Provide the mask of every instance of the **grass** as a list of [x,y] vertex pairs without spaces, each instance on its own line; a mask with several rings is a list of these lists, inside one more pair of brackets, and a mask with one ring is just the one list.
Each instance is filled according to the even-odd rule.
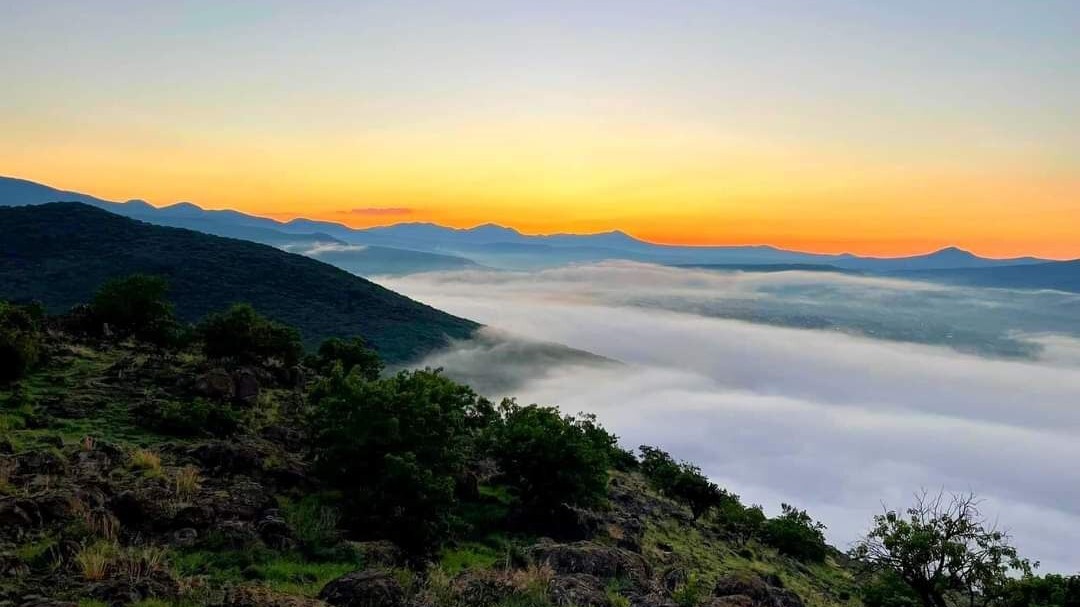
[[142,471],[146,476],[155,477],[162,475],[161,462],[160,456],[155,452],[151,450],[141,448],[137,448],[130,454],[129,465],[132,469]]
[[198,468],[188,465],[178,471],[174,479],[174,486],[176,495],[182,499],[190,499],[197,493],[201,486],[201,477]]
[[360,568],[356,561],[339,561],[317,562],[308,560],[298,553],[291,552],[283,553],[263,549],[259,550],[225,550],[221,551],[195,550],[174,554],[171,561],[176,570],[183,576],[208,576],[210,580],[219,583],[238,583],[246,581],[256,581],[278,592],[314,597],[328,581]]
[[96,542],[96,543],[84,546],[75,556],[75,561],[83,578],[88,581],[99,581],[105,579],[108,573],[110,565],[116,553],[116,545],[109,542]]

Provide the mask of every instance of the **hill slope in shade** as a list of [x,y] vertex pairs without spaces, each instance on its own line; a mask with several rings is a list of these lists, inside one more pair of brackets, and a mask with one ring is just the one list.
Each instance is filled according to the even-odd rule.
[[1019,289],[1048,289],[1080,293],[1080,260],[1075,260],[1018,266],[911,271],[900,273],[907,278],[935,281],[972,286]]
[[299,328],[309,348],[331,336],[364,336],[390,363],[416,358],[446,344],[448,339],[469,337],[479,325],[426,306],[327,264],[258,244],[202,234],[194,231],[156,226],[115,215],[78,203],[55,203],[46,205],[0,209],[0,299],[39,300],[56,312],[89,299],[98,285],[110,278],[138,272],[162,275],[169,280],[178,315],[189,322],[236,302],[249,302],[266,315]]

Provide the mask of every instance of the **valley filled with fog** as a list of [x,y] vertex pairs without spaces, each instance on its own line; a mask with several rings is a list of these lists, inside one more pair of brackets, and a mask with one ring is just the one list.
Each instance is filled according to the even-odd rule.
[[429,357],[422,365],[438,366],[493,398],[512,394],[522,401],[559,405],[565,412],[591,411],[629,447],[653,443],[697,464],[718,484],[775,514],[783,501],[805,509],[828,525],[828,539],[844,550],[884,505],[903,508],[917,490],[975,491],[985,499],[983,510],[1011,531],[1019,548],[1050,571],[1080,570],[1074,547],[1080,539],[1080,345],[1080,295],[1059,292],[978,289],[830,272],[748,273],[676,268],[626,262],[604,262],[531,272],[472,269],[377,279],[381,284],[423,302],[488,325],[479,338]]

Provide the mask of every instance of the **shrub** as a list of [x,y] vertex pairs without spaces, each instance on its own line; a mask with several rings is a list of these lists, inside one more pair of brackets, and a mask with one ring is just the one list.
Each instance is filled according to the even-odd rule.
[[383,364],[377,353],[368,347],[362,338],[357,337],[347,341],[337,338],[332,338],[325,341],[320,345],[317,356],[314,361],[314,368],[325,374],[329,374],[333,368],[335,364],[340,364],[346,373],[358,373],[361,377],[370,381],[378,378],[383,368]]
[[140,424],[163,434],[188,437],[207,434],[219,437],[232,435],[240,427],[242,414],[226,403],[211,403],[201,398],[187,402],[167,401],[159,403],[149,403],[139,409]]
[[116,553],[116,545],[109,542],[100,541],[93,544],[83,546],[75,556],[75,560],[84,579],[88,581],[100,581],[106,577],[113,559]]
[[168,285],[164,277],[135,274],[130,276],[109,280],[100,287],[94,297],[91,307],[93,318],[97,323],[105,324],[119,337],[132,337],[158,345],[172,344],[177,338],[177,325],[174,318],[172,304],[167,300]]
[[703,475],[698,467],[685,462],[677,463],[668,453],[657,448],[643,445],[639,448],[642,454],[641,470],[652,485],[665,495],[685,503],[690,507],[695,519],[699,518],[711,509],[729,502],[738,503],[738,498],[729,494],[710,481]]
[[807,513],[787,504],[782,504],[782,515],[766,520],[762,529],[762,540],[782,553],[802,560],[818,562],[823,561],[827,555],[827,547],[823,533],[825,526],[813,520]]
[[42,347],[40,318],[36,318],[30,309],[0,301],[0,383],[10,382],[20,378],[40,361]]
[[454,500],[454,477],[460,473],[470,452],[474,435],[490,416],[493,407],[467,387],[452,382],[437,371],[404,371],[392,377],[370,382],[337,369],[312,390],[311,433],[318,466],[323,476],[341,490],[344,500],[343,519],[356,534],[392,539],[413,556],[424,556],[437,546],[449,528]]
[[511,400],[506,400],[499,406],[499,415],[488,430],[487,447],[505,480],[515,491],[519,507],[532,523],[543,525],[555,521],[565,505],[595,505],[605,495],[611,454],[615,444],[615,438],[600,427],[592,416],[575,417],[561,414],[557,408],[532,405],[522,406]]
[[295,365],[299,361],[303,348],[298,330],[265,318],[248,304],[236,304],[227,310],[209,315],[198,325],[197,332],[202,340],[205,354],[210,358],[231,360],[241,363],[267,364],[276,362],[288,366]]

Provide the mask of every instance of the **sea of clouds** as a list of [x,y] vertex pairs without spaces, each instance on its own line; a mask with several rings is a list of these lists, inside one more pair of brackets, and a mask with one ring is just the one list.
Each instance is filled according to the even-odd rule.
[[480,338],[432,356],[422,364],[442,367],[491,396],[516,395],[520,401],[557,404],[566,412],[591,411],[629,447],[653,443],[699,465],[717,483],[774,513],[783,501],[799,506],[828,525],[829,541],[845,549],[885,505],[903,508],[916,490],[974,491],[985,499],[983,510],[1010,532],[1025,555],[1043,562],[1043,571],[1080,572],[1080,419],[1080,296],[1054,292],[1028,292],[959,288],[884,278],[817,272],[742,273],[673,268],[624,262],[606,262],[534,272],[465,271],[424,274],[380,280],[383,285],[447,311],[488,324]]

